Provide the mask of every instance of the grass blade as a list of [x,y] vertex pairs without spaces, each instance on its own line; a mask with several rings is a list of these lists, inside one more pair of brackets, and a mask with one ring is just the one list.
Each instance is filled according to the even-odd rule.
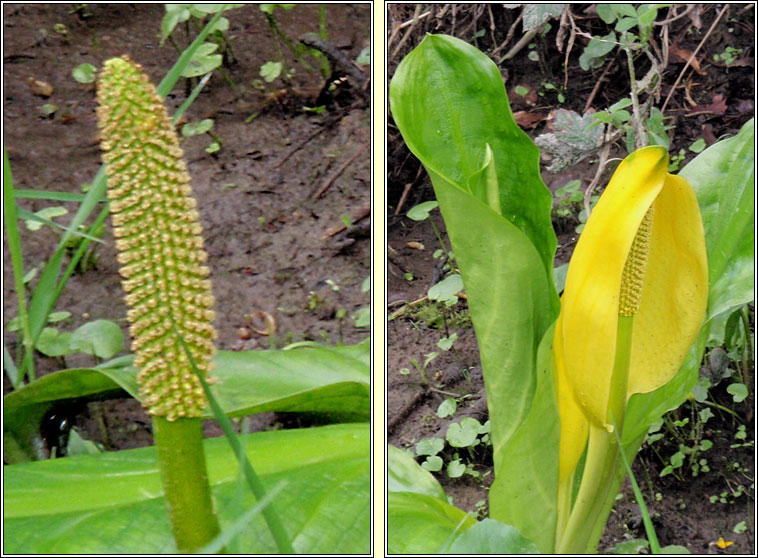
[[618,429],[615,426],[614,420],[614,431],[619,449],[619,453],[630,479],[634,494],[640,510],[643,522],[650,546],[651,554],[661,554],[661,549],[655,530],[642,494],[637,483],[626,455]]
[[177,110],[172,118],[172,124],[176,124],[183,114],[191,105],[210,79],[212,72],[206,74],[194,88],[188,97]]
[[[263,501],[266,497],[266,491],[246,455],[241,443],[234,430],[230,421],[214,396],[209,384],[197,367],[193,356],[181,334],[174,323],[174,329],[179,340],[195,373],[198,377],[208,398],[210,407],[238,460],[248,483],[258,501]],[[266,506],[262,512],[267,524],[281,554],[296,554],[288,535],[277,513],[273,508]]]
[[70,227],[65,226],[48,219],[35,214],[21,208],[17,208],[17,214],[21,219],[36,221],[55,228],[58,228],[67,232],[74,236],[79,236],[98,243],[105,244],[101,239],[84,233],[79,230],[75,230]]
[[15,387],[22,381],[26,370],[30,380],[34,379],[34,372],[32,354],[34,342],[31,331],[29,316],[27,310],[25,289],[23,279],[24,275],[22,250],[18,228],[18,223],[16,211],[16,206],[11,169],[7,152],[4,148],[3,153],[3,211],[12,263],[15,287],[18,300],[18,315],[22,325],[24,353],[23,362],[30,363],[28,368],[22,365],[20,379],[17,372]]
[[234,523],[220,534],[210,543],[198,551],[198,554],[217,554],[224,548],[229,546],[235,536],[244,530],[252,518],[263,511],[274,498],[285,486],[285,482],[281,482],[268,492],[264,498],[258,501],[248,510],[237,518]]
[[80,194],[54,191],[50,192],[43,190],[37,190],[23,189],[21,190],[15,190],[15,199],[41,199],[53,201],[73,201],[80,202],[85,199],[85,194]]

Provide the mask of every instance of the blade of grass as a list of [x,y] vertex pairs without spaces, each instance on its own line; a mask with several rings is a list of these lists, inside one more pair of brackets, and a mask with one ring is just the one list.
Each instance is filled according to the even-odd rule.
[[3,364],[6,372],[10,380],[12,386],[15,391],[19,386],[19,382],[18,369],[15,364],[5,344],[3,344]]
[[101,239],[89,235],[78,230],[74,230],[58,223],[20,208],[17,208],[17,216],[22,219],[36,221],[52,227],[60,229],[69,232],[74,236],[79,236],[98,243],[105,244]]
[[198,554],[218,554],[223,548],[228,547],[234,537],[244,530],[252,519],[261,512],[272,502],[274,498],[285,486],[285,482],[280,482],[269,491],[264,498],[260,500],[253,506],[243,514],[238,517],[231,526],[224,530],[210,543],[198,551]]
[[15,199],[41,199],[53,201],[76,201],[80,202],[85,199],[85,195],[81,194],[53,191],[37,190],[23,189],[21,190],[15,190]]
[[157,90],[160,95],[165,98],[167,94],[171,91],[197,50],[211,31],[216,22],[218,21],[224,11],[223,10],[216,13],[194,40],[182,53],[177,61],[172,68],[158,85]]
[[210,79],[212,72],[210,72],[205,75],[195,87],[187,98],[177,110],[172,118],[172,124],[176,124],[179,119],[194,101]]
[[23,362],[31,362],[28,368],[22,365],[20,379],[17,373],[17,381],[22,382],[25,370],[31,382],[34,378],[35,374],[31,357],[34,344],[26,302],[26,295],[23,280],[24,275],[22,249],[19,235],[12,175],[7,149],[3,148],[3,210],[13,271],[15,287],[18,301],[18,311],[19,319],[22,325],[24,353]]
[[630,479],[634,494],[640,510],[643,522],[650,546],[651,554],[661,554],[661,548],[655,530],[642,494],[637,483],[622,445],[621,438],[619,434],[619,430],[616,426],[614,420],[614,431],[618,445],[620,449],[619,453]]
[[[174,330],[194,371],[201,383],[208,398],[210,407],[238,460],[248,483],[258,501],[262,501],[266,496],[266,491],[263,485],[246,455],[243,447],[233,428],[231,423],[213,394],[210,386],[203,375],[199,370],[192,354],[174,322]],[[278,515],[273,507],[267,506],[262,511],[263,515],[281,554],[296,554],[288,535]]]
[[[57,300],[65,287],[68,280],[75,270],[79,262],[84,255],[90,243],[89,234],[82,242],[81,242],[72,256],[71,256],[69,264],[66,269],[54,292],[53,299]],[[100,227],[107,217],[109,213],[109,206],[106,205],[102,210],[90,227],[90,231],[96,230]]]

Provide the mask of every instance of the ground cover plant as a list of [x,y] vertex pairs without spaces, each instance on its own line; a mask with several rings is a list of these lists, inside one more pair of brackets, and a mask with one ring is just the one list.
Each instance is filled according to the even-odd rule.
[[[407,144],[429,172],[452,245],[456,266],[464,277],[465,296],[479,342],[489,413],[484,413],[482,392],[463,383],[463,370],[468,370],[468,377],[476,376],[466,364],[466,347],[461,347],[460,340],[469,333],[457,330],[460,353],[452,357],[446,370],[430,366],[421,382],[427,394],[433,397],[426,409],[435,408],[434,398],[454,397],[464,416],[481,414],[490,419],[491,431],[487,433],[493,444],[495,482],[489,489],[489,517],[514,525],[543,552],[556,548],[578,552],[592,550],[600,538],[606,518],[596,519],[608,512],[615,502],[617,509],[621,505],[616,500],[617,487],[610,486],[604,498],[587,498],[587,485],[575,496],[561,497],[557,479],[572,479],[571,466],[565,474],[563,465],[570,450],[564,443],[568,436],[551,429],[569,425],[571,413],[559,405],[561,421],[553,420],[559,411],[545,400],[551,400],[553,375],[560,374],[561,365],[552,375],[545,356],[548,351],[552,332],[546,325],[540,332],[539,316],[550,315],[550,307],[535,303],[531,310],[523,311],[533,297],[549,300],[549,296],[541,295],[540,266],[530,268],[529,244],[537,249],[538,254],[547,254],[548,289],[554,279],[560,292],[567,284],[559,326],[574,306],[576,269],[588,264],[578,264],[565,275],[565,268],[553,271],[553,251],[540,235],[546,228],[544,224],[551,206],[534,200],[544,199],[543,187],[538,175],[534,180],[537,158],[532,144],[518,133],[511,119],[498,71],[484,55],[452,39],[427,37],[396,71],[390,93],[393,117]],[[648,426],[655,420],[654,416],[676,406],[686,398],[689,390],[694,389],[692,397],[705,401],[703,391],[697,389],[698,370],[705,347],[724,344],[723,325],[730,318],[733,332],[751,337],[749,309],[743,305],[752,301],[752,201],[750,191],[752,162],[750,158],[752,150],[746,146],[752,142],[752,121],[747,123],[733,140],[717,143],[687,166],[681,175],[689,181],[697,195],[705,226],[705,235],[710,265],[710,296],[707,310],[701,297],[701,317],[709,316],[700,330],[700,318],[692,318],[688,334],[684,334],[683,347],[678,350],[682,358],[694,335],[699,330],[698,342],[690,361],[679,370],[679,363],[667,376],[641,381],[653,383],[635,390],[634,384],[640,385],[640,377],[634,371],[636,350],[632,350],[628,394],[639,393],[628,398],[628,405],[615,403],[611,390],[609,414],[607,399],[598,398],[599,385],[619,385],[614,381],[595,379],[591,395],[584,395],[583,414],[596,403],[601,410],[595,416],[605,415],[606,425],[601,431],[608,433],[615,426],[609,419],[626,411],[626,420],[620,428],[628,453],[632,456],[647,437]],[[479,548],[481,552],[525,551],[530,546],[511,532],[489,520],[474,524],[471,516],[456,512],[434,500],[440,496],[439,486],[420,479],[425,475],[400,452],[393,452],[399,470],[394,472],[390,466],[390,480],[398,483],[390,497],[390,534],[393,524],[398,531],[396,540],[390,535],[390,550],[394,552],[433,551]],[[741,208],[733,224],[744,236],[731,239],[732,246],[724,252],[744,255],[742,271],[727,270],[719,250],[713,251],[715,245],[722,241],[720,226],[712,219],[716,201],[713,195],[714,181],[721,180],[719,188],[735,188],[730,202],[723,198],[719,203],[722,209],[730,205]],[[643,138],[643,144],[661,144],[648,134],[635,133],[628,151],[635,152],[622,163],[605,191],[607,200],[618,194],[620,184],[647,183],[650,176],[639,164],[647,158],[655,159],[654,153],[665,153],[665,147],[647,147],[636,152],[638,138]],[[392,390],[390,396],[390,436],[419,456],[423,467],[437,471],[439,463],[433,463],[426,455],[442,455],[445,462],[449,458],[444,441],[441,448],[431,440],[419,440],[423,427],[414,429],[417,437],[397,437],[397,431],[402,429],[402,421],[392,416]],[[712,539],[714,548],[730,546],[736,534],[745,533],[746,523],[735,521],[723,538]],[[692,464],[700,464],[698,453],[710,449],[708,442],[701,451],[698,441],[688,445],[682,444],[675,468],[681,467],[682,456],[693,455]],[[423,420],[433,433],[435,424],[448,424],[437,419],[448,417],[453,405],[436,408],[436,417],[427,414]],[[734,174],[716,178],[719,172],[713,173],[704,169],[726,168],[741,159],[742,177],[738,179]],[[485,452],[471,456],[471,465],[489,474],[493,467]],[[562,339],[564,344],[577,342],[583,329],[575,324],[572,328],[576,333],[557,333],[555,339]],[[601,478],[616,467],[621,477],[626,474],[620,460],[614,464],[604,465],[606,473],[598,475],[587,474],[587,479]],[[600,223],[613,202],[604,202],[601,195],[594,223]],[[594,225],[591,217],[585,230],[585,246],[591,246],[593,236],[601,225]],[[486,505],[472,499],[465,503],[463,509],[476,513],[486,512]],[[415,276],[407,271],[409,260],[402,260],[390,249],[390,265],[406,266],[404,273]],[[406,302],[394,316],[395,323],[401,315],[409,315],[418,304]],[[724,304],[730,297],[719,293],[718,283],[729,282],[733,288],[731,302]],[[585,528],[592,531],[594,522],[594,532],[576,547],[571,544]],[[411,542],[412,532],[420,530],[422,526],[436,532],[428,537],[420,536]],[[649,541],[637,536],[627,547],[642,550]],[[592,455],[599,445],[590,441],[590,449],[584,466],[590,468],[596,454]],[[449,467],[447,473],[436,476],[448,487],[455,489],[456,483],[445,480],[450,474]],[[415,245],[428,245],[436,235],[430,231],[421,242],[414,240]],[[595,504],[595,519],[578,518]],[[584,445],[580,442],[567,445],[579,450],[574,459],[580,459]],[[674,533],[665,533],[669,544],[681,544]],[[526,248],[518,241],[520,232],[531,239]],[[410,488],[415,482],[400,480],[403,475],[413,478],[421,488],[417,490]],[[535,361],[537,370],[548,371],[532,375],[523,375],[523,370],[534,369]],[[611,448],[616,445],[612,437],[598,432]],[[657,167],[673,172],[667,157]],[[587,257],[580,247],[574,255],[578,262]],[[635,236],[644,211],[639,214],[630,239]],[[532,328],[537,332],[534,336],[517,337]],[[497,285],[510,285],[512,292],[495,289]],[[595,369],[622,370],[617,362],[616,367],[599,366]],[[428,94],[446,102],[434,103],[424,96]],[[656,552],[658,548],[651,533],[649,545]],[[517,174],[519,187],[507,185]],[[746,319],[743,327],[735,328],[744,313]],[[414,89],[413,83],[425,83],[424,90]],[[511,347],[511,351],[497,349],[499,343]],[[595,349],[591,358],[596,358],[605,351]],[[424,334],[423,327],[418,319],[414,325]],[[742,389],[736,385],[729,392],[742,393]],[[520,355],[514,355],[512,347],[521,347]],[[677,421],[680,427],[688,423],[679,416]],[[645,322],[643,309],[636,321]],[[655,261],[654,256],[648,263],[648,274]],[[586,394],[590,391],[580,387],[575,392]],[[698,235],[687,233],[688,243]],[[591,329],[596,336],[603,328],[596,327]],[[651,435],[661,427],[657,423],[650,431]],[[559,315],[556,311],[547,321],[551,322]],[[576,432],[580,441],[583,435],[580,427]],[[466,217],[457,211],[467,207]],[[666,497],[658,493],[654,499],[658,501]],[[424,510],[414,516],[413,507]],[[705,282],[695,279],[690,285],[701,284]],[[451,420],[463,423],[458,414]],[[666,183],[684,181],[665,178]],[[687,288],[673,289],[681,295]],[[657,249],[653,241],[650,248],[653,254]],[[750,516],[743,513],[743,517],[750,525]],[[533,179],[539,186],[527,187]],[[563,524],[569,509],[572,516]],[[736,376],[732,383],[743,385]],[[603,419],[595,418],[595,424],[602,424]],[[440,275],[435,274],[434,283],[439,282]],[[659,526],[664,520],[654,516]],[[595,238],[608,237],[607,231]],[[562,361],[557,349],[555,360]],[[749,344],[745,342],[742,347],[750,351]],[[747,478],[748,484],[753,481],[748,471]],[[694,257],[688,262],[694,262],[703,257]],[[406,352],[403,360],[407,362],[410,355]],[[665,185],[662,191],[675,189]],[[580,322],[589,322],[586,314]],[[525,277],[529,278],[526,283],[518,283]],[[560,476],[558,472],[559,455],[561,464]],[[616,401],[627,400],[626,394]],[[621,278],[622,259],[618,269]],[[475,400],[475,404],[469,405],[467,400]],[[488,536],[489,544],[481,544]],[[406,22],[417,21],[409,16]],[[671,277],[662,282],[671,284]],[[526,155],[527,163],[519,160]],[[716,163],[719,157],[725,157],[720,163]],[[558,379],[559,395],[562,383]],[[521,385],[525,395],[519,395]],[[419,249],[409,243],[408,248]],[[589,252],[603,252],[597,248]],[[573,479],[577,484],[581,475]],[[561,508],[568,501],[566,511]],[[511,172],[502,173],[504,167]],[[706,437],[713,437],[712,430]],[[613,451],[600,453],[611,455]],[[651,371],[655,366],[645,367]],[[438,219],[437,228],[442,228]],[[547,245],[547,250],[539,249]],[[690,310],[697,308],[695,303]]]
[[[9,142],[4,157],[4,212],[9,258],[4,286],[7,315],[17,315],[4,340],[4,550],[13,552],[112,553],[198,551],[355,553],[367,552],[370,544],[369,347],[365,327],[351,317],[367,303],[361,236],[341,234],[362,218],[348,207],[359,192],[340,180],[349,165],[330,175],[319,199],[339,190],[340,197],[326,207],[311,199],[308,222],[324,216],[329,225],[315,223],[321,243],[339,240],[343,245],[324,245],[318,275],[289,255],[290,266],[279,285],[311,278],[313,288],[302,293],[299,309],[284,298],[248,308],[250,289],[242,298],[222,280],[240,283],[240,277],[283,273],[276,265],[233,269],[219,257],[222,274],[212,261],[220,250],[211,225],[197,221],[209,200],[219,210],[231,195],[212,180],[193,200],[174,125],[212,82],[209,67],[189,89],[170,124],[162,99],[207,49],[202,48],[209,33],[221,30],[233,41],[235,13],[214,11],[197,15],[202,21],[155,92],[140,67],[93,42],[97,68],[106,67],[98,81],[102,138],[110,179],[99,173],[83,191],[61,191],[56,183],[35,189],[19,187],[39,178]],[[340,136],[318,148],[332,150],[335,161],[362,136],[360,114],[368,108],[361,94],[344,106],[343,100],[324,100],[322,133],[358,110]],[[34,12],[37,22],[69,15],[68,24],[55,24],[64,43],[98,35],[114,15],[98,6],[84,12],[64,6],[59,10]],[[255,119],[234,111],[239,126],[264,127],[267,143],[272,139],[267,116],[291,133],[309,121],[263,99],[250,107],[262,109]],[[293,213],[293,209],[258,203],[264,195],[255,189],[248,193],[263,219],[221,214],[237,227],[243,222],[260,235],[281,233],[288,221],[284,214],[270,227],[264,210]],[[28,199],[69,203],[75,218],[67,223],[58,215],[57,249],[41,241],[40,234],[52,231],[54,213],[26,209]],[[199,144],[189,151],[212,163],[227,150],[231,167],[243,146],[233,140],[212,151]],[[110,293],[85,292],[84,304],[71,295],[89,274],[92,285],[105,282]],[[322,17],[322,39],[328,44],[330,24],[362,19],[358,9],[345,19]],[[114,246],[118,248],[128,313],[121,304]],[[93,243],[101,244],[90,267],[79,265]],[[299,159],[307,140],[293,150],[281,149],[277,156]],[[136,356],[123,354],[126,322]],[[116,409],[131,416],[131,427],[119,429]],[[160,12],[146,5],[143,16],[157,25]],[[208,278],[223,286],[214,306]],[[113,213],[115,241],[103,223],[109,210]],[[311,313],[327,305],[327,295],[334,309],[314,319]],[[102,401],[126,395],[149,412],[135,410],[128,400]],[[222,351],[215,352],[214,307]],[[35,54],[60,58],[49,44]],[[24,230],[23,221],[45,225],[38,231]],[[5,14],[18,24],[23,7]],[[251,75],[231,65],[228,77]],[[267,340],[272,350],[248,350]],[[220,428],[226,438],[203,438]],[[133,36],[114,48],[128,49]],[[219,138],[228,134],[227,126],[218,126]],[[316,176],[330,166],[309,168]],[[332,327],[319,335],[321,321]],[[220,304],[228,295],[237,305]],[[245,252],[230,253],[239,263]],[[279,24],[292,33],[285,16]],[[92,89],[79,93],[95,100]],[[96,428],[86,428],[90,413]],[[206,255],[199,234],[204,228]],[[356,57],[364,45],[355,43]],[[300,428],[283,428],[285,421]]]

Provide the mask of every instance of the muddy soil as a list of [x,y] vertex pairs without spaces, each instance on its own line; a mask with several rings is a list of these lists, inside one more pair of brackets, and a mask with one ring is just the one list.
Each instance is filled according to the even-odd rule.
[[[212,154],[205,151],[213,140],[209,135],[181,138],[202,222],[212,275],[219,349],[236,350],[276,347],[304,339],[326,344],[355,343],[369,336],[368,328],[355,326],[352,316],[370,301],[360,287],[370,272],[370,106],[364,88],[343,78],[345,70],[332,63],[333,75],[322,77],[317,59],[304,57],[313,70],[307,70],[272,32],[258,6],[249,5],[227,12],[233,58],[223,65],[227,79],[217,71],[183,118],[184,123],[211,118],[222,149]],[[92,180],[101,164],[96,126],[94,86],[77,83],[70,72],[85,61],[100,69],[107,58],[127,54],[142,65],[156,85],[179,57],[171,42],[160,45],[160,24],[165,12],[162,4],[66,4],[32,5],[3,4],[3,134],[16,188],[80,193],[82,185]],[[125,310],[109,222],[93,268],[71,277],[55,308],[72,314],[59,328],[70,332],[87,321],[103,318],[120,322],[126,335]],[[148,419],[136,402],[124,398],[61,411],[90,438],[112,450],[151,444]],[[326,7],[326,29],[331,47],[353,61],[370,42],[370,5],[346,4]],[[275,17],[282,31],[296,44],[304,33],[320,31],[317,5],[300,5],[290,11],[276,10]],[[59,237],[50,227],[32,233],[21,226],[25,270],[42,266],[52,254]],[[3,324],[17,314],[10,256],[5,243],[3,266]],[[75,204],[23,199],[18,205],[30,211],[61,204],[70,212],[57,220],[65,226],[76,210]],[[268,61],[279,61],[291,76],[268,83],[261,79],[260,67]],[[182,78],[166,100],[171,113],[186,99],[190,85]],[[286,419],[269,413],[255,419],[254,429],[267,428]],[[198,33],[191,26],[189,40],[181,24],[172,35],[181,49]],[[61,368],[61,362],[40,357],[37,368],[43,373]],[[4,331],[4,344],[16,355],[16,334]],[[93,364],[90,360],[73,356],[66,360],[68,366]],[[262,321],[263,312],[271,316],[277,326],[274,332]],[[57,105],[55,113],[47,116],[41,111],[44,104]],[[369,74],[367,65],[355,68]],[[210,422],[206,432],[217,433]]]
[[[423,300],[429,288],[444,278],[443,262],[432,254],[441,247],[432,222],[450,247],[439,211],[433,211],[430,219],[418,223],[405,217],[407,210],[421,202],[434,199],[434,191],[420,163],[407,149],[390,117],[388,136],[388,345],[388,443],[412,452],[418,441],[436,436],[444,440],[449,424],[470,415],[484,424],[488,415],[476,340],[464,299],[446,316]],[[749,554],[754,552],[754,446],[742,446],[734,437],[738,423],[747,425],[747,443],[754,438],[753,397],[736,405],[721,385],[710,393],[716,402],[735,410],[741,418],[738,422],[724,412],[707,422],[713,448],[703,454],[711,468],[708,473],[659,476],[670,456],[678,450],[676,441],[653,447],[644,446],[633,468],[645,496],[661,543],[683,545],[696,554]],[[684,166],[695,154],[687,149],[700,136],[710,145],[716,138],[735,134],[754,113],[754,48],[753,9],[733,6],[711,34],[699,57],[707,74],[687,74],[683,81],[698,110],[685,99],[684,91],[674,96],[665,116],[673,117],[671,154],[685,149]],[[546,131],[545,117],[554,109],[565,108],[584,113],[589,98],[591,107],[600,110],[628,95],[628,75],[621,59],[600,79],[605,66],[589,73],[579,69],[580,42],[568,57],[568,79],[560,104],[554,90],[543,88],[543,83],[563,83],[565,52],[555,50],[558,21],[552,20],[552,29],[500,66],[508,92],[518,84],[543,94],[529,99],[510,94],[513,112],[522,111],[522,125],[533,138]],[[421,6],[398,4],[388,7],[389,79],[402,58],[423,39],[425,33],[449,33],[467,41],[489,54],[497,48],[501,58],[520,38],[521,24],[516,22],[521,8],[511,10],[498,5],[447,5]],[[457,507],[486,516],[487,489],[492,480],[492,454],[485,449],[466,458],[479,477],[467,474],[451,480],[444,468],[435,475]],[[600,548],[604,553],[621,541],[646,537],[628,480],[610,517]],[[669,33],[678,48],[693,52],[715,19],[719,9],[710,5],[670,24]],[[585,186],[596,172],[596,155],[555,175],[545,170],[549,161],[543,160],[543,180],[553,192],[574,178],[584,178]],[[568,263],[578,235],[574,230],[579,223],[576,215],[553,220],[558,237],[556,264]],[[739,64],[729,67],[708,63],[728,46],[744,49]],[[607,33],[598,19],[582,5],[572,9],[596,35]],[[665,97],[684,66],[673,55],[661,89]],[[438,418],[437,409],[449,397],[457,398],[458,409],[453,417]],[[454,332],[459,335],[450,351],[441,350],[436,343]],[[454,449],[447,445],[442,456],[446,464],[454,458]],[[740,493],[740,486],[746,492],[720,503],[721,492]],[[624,156],[623,145],[612,146],[610,157]],[[720,537],[735,543],[722,550],[716,543]],[[506,34],[516,23],[514,37],[506,43]],[[679,410],[682,419],[691,412],[687,404]],[[611,171],[606,170],[599,183],[606,183]],[[743,521],[745,529],[736,534],[733,529]],[[431,353],[439,354],[424,366]]]

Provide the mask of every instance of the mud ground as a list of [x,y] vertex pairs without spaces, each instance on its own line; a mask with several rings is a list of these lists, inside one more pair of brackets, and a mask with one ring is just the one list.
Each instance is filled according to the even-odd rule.
[[[322,77],[313,58],[304,58],[316,71],[308,71],[272,32],[258,6],[248,5],[227,12],[233,59],[223,67],[233,87],[217,71],[183,118],[184,123],[213,118],[213,132],[222,142],[221,150],[211,155],[204,150],[213,140],[208,136],[180,137],[201,217],[211,270],[220,349],[235,350],[276,347],[305,339],[327,344],[359,342],[370,334],[366,327],[356,328],[351,315],[369,304],[370,295],[360,289],[370,270],[371,111],[365,92],[345,82],[328,91],[330,84],[344,74],[333,64],[334,75]],[[163,4],[3,4],[3,142],[9,156],[16,188],[80,193],[101,166],[96,126],[94,85],[83,85],[71,78],[74,67],[87,61],[99,69],[107,58],[127,54],[141,64],[157,85],[179,56],[168,40],[161,46],[159,32],[164,12]],[[94,268],[71,277],[55,308],[73,314],[59,329],[72,331],[87,321],[103,318],[119,322],[127,335],[123,299],[109,220]],[[92,403],[85,407],[65,410],[85,435],[113,450],[151,444],[148,418],[135,401],[126,399]],[[326,10],[327,41],[353,61],[370,42],[371,15],[368,4],[330,5]],[[47,227],[33,233],[21,225],[25,270],[43,266],[54,250],[59,234]],[[306,32],[319,32],[318,6],[301,4],[291,11],[276,10],[275,17],[282,30],[294,43]],[[4,323],[17,314],[12,270],[6,243],[3,264],[3,301]],[[294,76],[269,83],[261,81],[260,67],[270,60],[281,61]],[[66,225],[77,206],[40,200],[21,200],[20,206],[32,212],[51,205],[64,205],[70,212],[57,220]],[[190,85],[182,78],[165,101],[171,113],[185,100]],[[258,417],[253,427],[260,430],[287,419],[268,413]],[[41,357],[37,366],[42,373],[60,369],[62,362]],[[275,333],[261,334],[254,330],[267,330],[260,313],[268,313],[276,323]],[[173,35],[180,49],[189,43],[182,23]],[[51,85],[50,95],[44,97],[28,81],[38,80]],[[4,343],[15,356],[17,335],[4,331]],[[66,366],[93,364],[87,357],[68,357]],[[59,109],[51,116],[42,115],[41,106],[54,103]],[[323,105],[321,114],[304,110]],[[205,431],[217,433],[211,422]],[[198,33],[191,26],[189,41]]]

